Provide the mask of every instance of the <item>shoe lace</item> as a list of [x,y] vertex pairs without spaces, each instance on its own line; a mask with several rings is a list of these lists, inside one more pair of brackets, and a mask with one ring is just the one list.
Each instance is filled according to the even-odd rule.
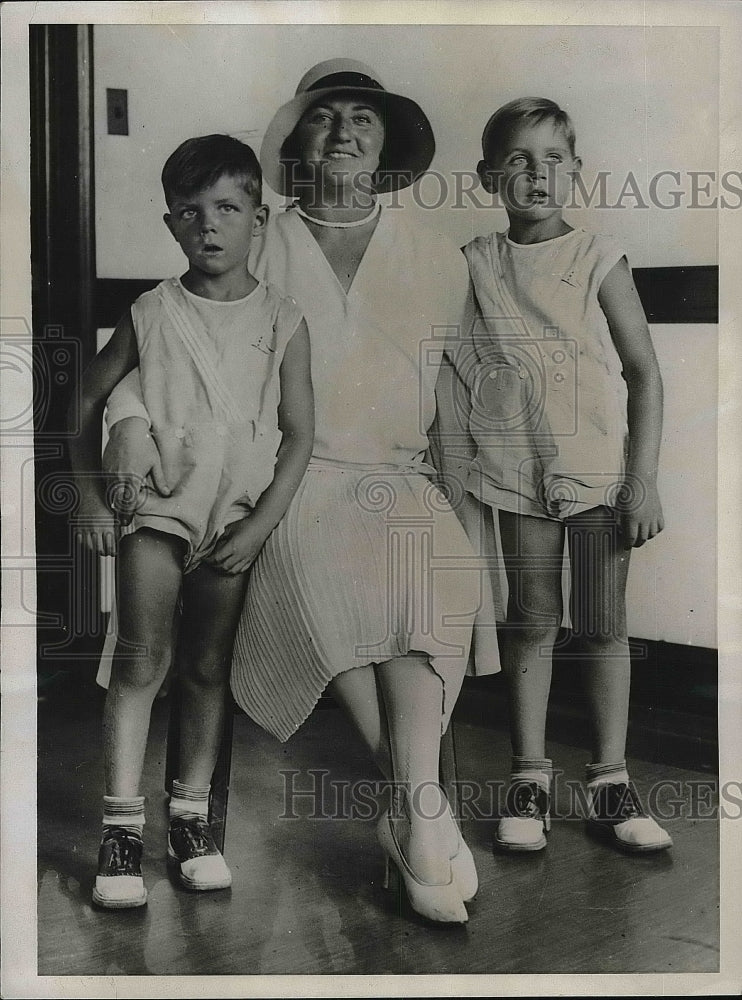
[[594,798],[594,812],[598,818],[618,823],[631,819],[645,817],[645,813],[638,795],[632,785],[624,783],[604,784],[599,787]]
[[537,782],[519,782],[514,784],[509,788],[507,798],[507,811],[510,816],[525,818],[541,819],[549,812],[549,795]]
[[179,836],[183,838],[186,843],[189,857],[193,857],[211,853],[215,853],[215,846],[208,823],[201,817],[184,819],[178,819],[173,822],[173,832],[177,832]]
[[115,829],[110,832],[106,838],[106,845],[111,847],[108,867],[114,869],[123,874],[131,873],[139,874],[139,870],[142,841],[137,835],[123,829]]

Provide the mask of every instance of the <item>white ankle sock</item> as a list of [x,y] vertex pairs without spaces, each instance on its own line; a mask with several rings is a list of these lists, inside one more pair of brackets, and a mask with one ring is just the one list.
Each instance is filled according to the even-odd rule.
[[511,782],[523,781],[534,782],[549,793],[552,774],[552,760],[545,758],[530,758],[519,756],[513,756],[511,763],[511,773],[510,778]]
[[171,819],[186,814],[195,814],[207,818],[208,814],[208,805],[210,790],[210,785],[200,786],[192,786],[175,779],[172,786],[172,794],[169,804],[169,815]]
[[135,830],[141,834],[145,819],[144,810],[145,796],[124,797],[103,795],[103,815],[102,822],[104,826],[125,828]]
[[585,769],[587,789],[592,790],[596,789],[603,784],[629,784],[630,779],[628,773],[625,760],[619,762],[607,764],[605,763],[595,763],[586,765]]

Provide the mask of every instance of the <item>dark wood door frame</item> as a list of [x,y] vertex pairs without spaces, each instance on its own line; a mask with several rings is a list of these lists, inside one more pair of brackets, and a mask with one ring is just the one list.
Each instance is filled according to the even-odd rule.
[[39,675],[42,684],[66,669],[75,669],[98,658],[104,627],[99,613],[97,559],[83,556],[75,547],[72,522],[75,494],[67,463],[66,442],[72,430],[66,428],[66,413],[78,390],[80,373],[95,351],[96,324],[94,314],[95,257],[93,158],[93,29],[91,25],[32,25],[29,29],[30,78],[32,318],[34,371],[34,432],[36,495],[36,532]]

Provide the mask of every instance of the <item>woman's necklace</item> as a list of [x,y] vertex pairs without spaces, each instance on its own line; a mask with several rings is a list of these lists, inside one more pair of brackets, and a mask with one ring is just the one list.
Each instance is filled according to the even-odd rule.
[[381,202],[376,202],[370,213],[366,216],[360,219],[347,222],[336,222],[320,219],[309,215],[299,206],[298,202],[294,202],[293,207],[299,216],[318,226],[327,228],[338,229],[343,229],[356,228],[364,225],[376,218],[381,213]]

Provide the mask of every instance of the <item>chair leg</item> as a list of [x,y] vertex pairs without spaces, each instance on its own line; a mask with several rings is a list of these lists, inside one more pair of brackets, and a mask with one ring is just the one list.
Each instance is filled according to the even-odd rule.
[[168,795],[172,796],[172,781],[178,777],[179,767],[181,689],[178,677],[174,675],[170,679],[168,695],[170,706],[166,750],[165,785],[165,790]]
[[230,697],[226,715],[221,744],[211,783],[211,790],[209,802],[209,820],[216,845],[223,854],[226,831],[226,825],[231,766],[235,705]]
[[453,719],[450,720],[448,728],[441,738],[439,772],[440,781],[455,816],[460,817],[460,792],[457,771],[457,761]]

